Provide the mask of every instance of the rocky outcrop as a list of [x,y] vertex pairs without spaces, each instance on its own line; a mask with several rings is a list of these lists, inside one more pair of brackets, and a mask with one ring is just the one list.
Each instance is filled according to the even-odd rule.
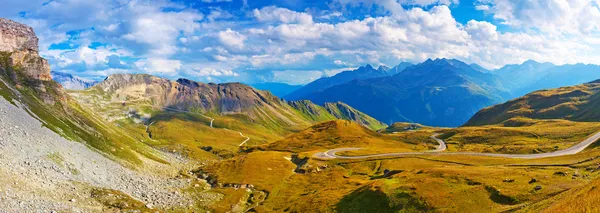
[[[46,60],[39,56],[38,51],[38,40],[32,28],[22,24],[6,19],[0,18],[0,53],[2,53],[2,68],[3,73],[19,83],[20,80],[32,80],[49,81],[51,80],[50,67]],[[28,79],[20,79],[20,77],[24,77]]]
[[38,52],[38,39],[35,34],[32,28],[28,26],[18,23],[8,19],[0,18],[0,51],[6,52],[27,51],[31,51]]

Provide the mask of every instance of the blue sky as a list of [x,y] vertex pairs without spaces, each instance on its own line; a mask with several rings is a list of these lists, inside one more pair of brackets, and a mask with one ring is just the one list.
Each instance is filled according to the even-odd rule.
[[323,1],[279,0],[266,1],[244,0],[179,0],[175,1],[113,0],[100,1],[84,0],[4,0],[0,15],[32,26],[40,38],[40,53],[50,61],[51,69],[97,80],[114,73],[147,73],[173,79],[183,77],[205,82],[283,82],[293,84],[304,84],[322,76],[331,75],[366,64],[393,66],[403,61],[418,63],[429,58],[455,58],[470,63],[476,63],[488,68],[496,68],[508,64],[520,63],[528,59],[559,64],[572,63],[600,63],[600,21],[599,0],[327,0]]

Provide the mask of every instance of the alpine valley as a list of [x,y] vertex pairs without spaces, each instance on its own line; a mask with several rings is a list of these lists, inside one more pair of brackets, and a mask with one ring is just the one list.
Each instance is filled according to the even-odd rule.
[[367,65],[316,80],[300,87],[277,83],[246,84],[240,83],[206,83],[184,78],[168,78],[145,74],[111,74],[98,83],[69,74],[49,71],[53,68],[40,54],[37,36],[31,27],[0,17],[0,184],[0,212],[595,212],[600,201],[600,131],[600,67],[586,64],[560,65],[531,61],[490,70],[454,59],[430,59],[416,64],[404,62],[392,67]]

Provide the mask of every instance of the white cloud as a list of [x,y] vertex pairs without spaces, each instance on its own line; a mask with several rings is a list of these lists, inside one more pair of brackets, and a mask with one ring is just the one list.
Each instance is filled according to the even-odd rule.
[[339,65],[347,65],[347,62],[345,62],[341,60],[336,60],[335,59],[334,64]]
[[133,1],[128,4],[129,11],[133,13],[133,17],[128,27],[130,32],[122,36],[123,39],[129,40],[138,43],[147,45],[150,47],[147,53],[150,57],[161,56],[170,56],[176,53],[178,49],[175,43],[181,33],[187,34],[191,34],[201,26],[196,22],[202,20],[204,16],[196,11],[166,12],[162,11],[159,7],[155,7],[147,4],[143,4]]
[[475,8],[476,10],[485,11],[486,11],[490,10],[490,6],[486,5],[476,5]]
[[235,48],[243,48],[244,46],[244,41],[246,40],[246,36],[242,35],[239,33],[230,29],[228,29],[224,31],[220,31],[217,36],[218,36],[219,41],[224,45],[228,47]]
[[600,1],[596,0],[548,0],[542,1],[520,0],[486,0],[480,2],[479,7],[488,7],[490,12],[494,14],[494,18],[502,20],[504,24],[517,28],[538,29],[546,33],[573,34],[579,34],[588,35],[593,33],[597,34],[600,30],[600,10],[598,6]]
[[165,74],[174,73],[180,69],[182,65],[180,60],[172,60],[160,58],[149,58],[147,59],[143,59],[135,62],[135,64],[138,69],[143,71],[147,73],[160,73]]
[[476,40],[496,40],[498,39],[498,35],[497,28],[496,26],[488,22],[471,20],[467,24],[465,28],[469,35]]
[[236,73],[231,70],[227,70],[223,69],[224,70],[219,70],[211,68],[201,68],[196,75],[201,76],[236,76],[240,75]]
[[261,9],[254,9],[252,13],[255,18],[260,21],[265,22],[275,21],[285,23],[313,24],[313,20],[311,15],[301,12],[297,12],[289,10],[290,9],[281,8],[273,6],[268,6],[270,7],[265,7]]
[[[164,74],[170,76],[196,76],[223,81],[240,79],[249,81],[273,70],[281,70],[277,78],[290,82],[303,83],[309,79],[336,72],[339,67],[357,66],[367,63],[392,65],[400,61],[419,62],[428,58],[447,57],[478,63],[489,68],[531,59],[556,63],[597,63],[600,56],[599,23],[597,0],[566,0],[538,1],[481,0],[475,5],[477,10],[482,10],[511,27],[510,32],[501,31],[492,23],[474,20],[459,24],[452,15],[450,5],[458,2],[449,0],[335,0],[325,12],[312,10],[298,11],[272,6],[255,9],[242,8],[242,12],[207,6],[205,15],[184,5],[164,0],[149,1],[144,0],[90,1],[69,0],[51,1],[46,5],[28,6],[9,0],[9,4],[26,11],[26,17],[17,19],[33,26],[40,37],[41,53],[49,59],[53,69],[76,70],[82,73],[144,72]],[[346,12],[340,5],[378,10],[374,16],[349,21],[340,11]],[[67,49],[49,49],[51,44],[68,43]],[[290,73],[300,80],[284,77]],[[0,8],[0,14],[11,12]],[[93,42],[103,44],[96,48]],[[307,78],[300,76],[305,70]],[[423,10],[419,5],[426,5]]]

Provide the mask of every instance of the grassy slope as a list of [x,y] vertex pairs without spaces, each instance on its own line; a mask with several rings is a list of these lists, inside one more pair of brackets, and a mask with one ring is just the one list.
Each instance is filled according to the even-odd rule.
[[[9,67],[7,60],[11,53],[2,53],[2,70],[4,70],[0,84],[1,95],[8,100],[13,99],[17,100],[27,106],[33,117],[37,118],[48,128],[68,139],[84,143],[108,155],[132,164],[140,164],[139,154],[158,161],[162,161],[151,149],[114,126],[99,119],[88,111],[84,110],[78,103],[65,94],[59,85],[53,81],[46,82],[28,79],[24,74],[20,72],[20,67]],[[54,101],[55,105],[50,105],[43,101],[45,99],[50,99]],[[12,76],[17,76],[16,82]]]
[[540,212],[557,213],[565,213],[588,212],[596,212],[598,211],[597,207],[600,202],[600,190],[597,189],[600,187],[600,179],[596,179],[587,185],[575,188],[561,194],[557,196],[541,202],[535,204],[528,208],[523,210],[523,212],[531,211],[536,210],[543,210]]
[[538,119],[564,119],[576,121],[600,121],[600,111],[596,110],[600,102],[600,82],[596,81],[591,83],[574,86],[558,88],[557,89],[536,91],[520,98],[498,105],[483,109],[470,119],[466,124],[468,126],[475,126],[493,124],[497,124],[514,117],[526,117]]
[[324,103],[324,107],[327,111],[338,119],[351,120],[355,121],[368,128],[372,130],[378,130],[387,127],[387,125],[351,107],[344,103],[340,102],[334,103]]
[[593,134],[600,131],[600,123],[582,122],[574,122],[563,120],[536,120],[525,118],[515,118],[498,125],[494,125],[475,127],[464,127],[453,129],[447,129],[439,132],[444,133],[440,136],[447,142],[449,151],[462,151],[481,152],[504,153],[530,153],[551,152],[560,149],[564,149],[576,144]]
[[370,130],[353,122],[341,120],[323,122],[310,127],[298,133],[293,134],[279,141],[274,142],[262,147],[262,149],[273,150],[296,152],[304,152],[316,150],[345,147],[362,147],[381,150],[382,151],[410,151],[414,149],[419,142],[414,141],[414,145],[402,139],[402,136],[381,134]]
[[[255,210],[259,212],[286,211],[291,212],[411,212],[431,211],[452,212],[499,212],[520,208],[527,204],[538,203],[568,189],[579,187],[589,181],[585,178],[572,179],[568,176],[553,175],[557,172],[574,173],[577,169],[566,167],[510,167],[487,164],[485,159],[474,158],[467,160],[480,164],[468,165],[454,163],[452,157],[439,159],[415,158],[402,158],[383,160],[357,161],[336,161],[322,162],[309,160],[309,164],[329,164],[328,168],[316,173],[294,174],[286,170],[292,169],[278,152],[259,153],[255,155],[229,161],[218,169],[219,177],[232,181],[245,181],[269,192],[267,200]],[[385,168],[396,172],[396,174],[386,177],[382,175]],[[580,175],[589,175],[593,178],[596,174],[579,170]],[[543,186],[542,190],[533,190],[538,185]],[[533,178],[538,179],[536,183],[528,183]],[[515,182],[504,182],[505,179],[513,179]],[[248,165],[251,169],[244,169]]]

